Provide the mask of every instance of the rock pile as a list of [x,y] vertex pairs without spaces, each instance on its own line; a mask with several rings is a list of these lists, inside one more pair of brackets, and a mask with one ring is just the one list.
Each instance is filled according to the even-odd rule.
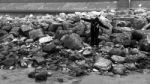
[[[90,39],[90,23],[80,20],[80,17],[85,18],[90,18],[99,13],[93,11],[92,15],[89,13],[62,14],[55,16],[51,15],[39,16],[26,16],[22,18],[9,16],[2,16],[0,19],[0,65],[1,69],[8,69],[23,68],[32,67],[36,68],[41,67],[47,70],[62,71],[62,73],[66,73],[72,76],[81,76],[87,74],[94,71],[105,72],[111,72],[111,73],[123,75],[130,72],[130,71],[142,69],[149,69],[150,65],[150,60],[149,53],[150,49],[149,28],[145,28],[147,24],[145,17],[136,18],[132,20],[126,20],[125,15],[123,20],[117,19],[118,21],[111,19],[106,17],[108,13],[104,13],[102,18],[99,19],[103,21],[104,25],[108,26],[109,28],[108,30],[102,28],[103,34],[99,34],[99,47],[92,47],[89,45]],[[46,80],[48,75],[46,71],[36,72],[34,71],[28,75],[30,78],[34,78],[37,80]],[[115,12],[112,12],[111,16],[115,18]]]

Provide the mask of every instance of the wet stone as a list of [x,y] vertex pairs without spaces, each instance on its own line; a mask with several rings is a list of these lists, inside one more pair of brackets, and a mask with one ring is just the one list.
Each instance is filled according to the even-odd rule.
[[122,64],[117,64],[113,65],[113,71],[115,74],[124,75],[126,70],[126,67]]

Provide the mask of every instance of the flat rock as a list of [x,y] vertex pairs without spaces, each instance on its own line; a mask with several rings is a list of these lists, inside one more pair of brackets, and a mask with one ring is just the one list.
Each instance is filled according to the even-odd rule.
[[125,57],[114,55],[111,57],[112,61],[119,63],[121,63],[125,62]]
[[101,70],[109,70],[112,66],[112,62],[110,60],[100,57],[99,57],[94,65],[95,67]]

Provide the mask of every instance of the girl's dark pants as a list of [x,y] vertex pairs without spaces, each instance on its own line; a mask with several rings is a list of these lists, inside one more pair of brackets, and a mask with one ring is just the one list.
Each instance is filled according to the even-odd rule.
[[99,36],[99,28],[96,27],[98,26],[92,25],[91,26],[91,46],[97,45],[95,46],[99,45],[98,34]]

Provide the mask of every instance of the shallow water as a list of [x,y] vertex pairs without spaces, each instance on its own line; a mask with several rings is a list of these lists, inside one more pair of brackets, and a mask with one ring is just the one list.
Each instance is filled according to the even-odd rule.
[[46,82],[42,82],[38,83],[33,80],[35,79],[31,79],[27,77],[27,74],[33,69],[25,69],[21,70],[0,70],[0,84],[150,84],[150,74],[141,74],[137,73],[135,74],[131,74],[127,76],[120,77],[118,76],[112,77],[108,76],[104,76],[92,74],[88,76],[81,78],[76,79],[74,78],[72,79],[67,76],[59,75],[57,76],[60,77],[65,78],[65,81],[62,83],[61,83],[57,81],[56,80],[56,76],[54,77],[49,77],[47,81]]

